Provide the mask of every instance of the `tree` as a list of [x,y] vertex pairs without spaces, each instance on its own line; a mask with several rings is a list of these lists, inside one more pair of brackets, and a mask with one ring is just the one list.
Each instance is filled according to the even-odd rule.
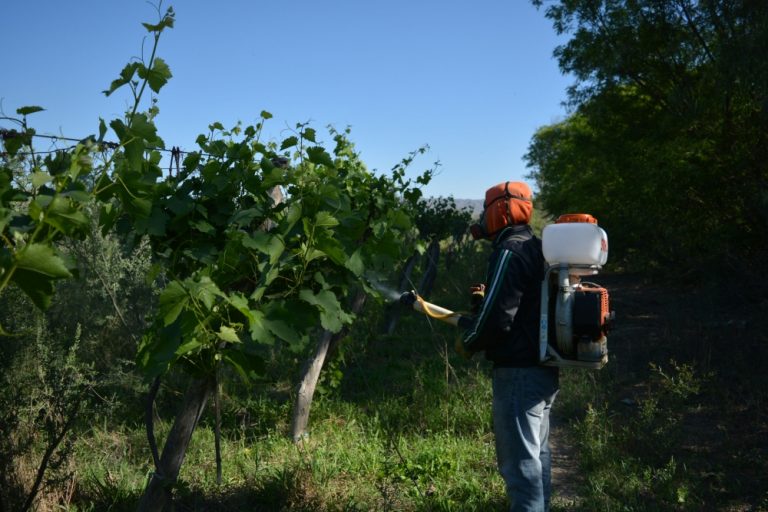
[[[369,261],[369,268],[375,268],[382,263],[387,262],[376,272],[379,276],[388,274],[397,261],[403,259],[413,250],[414,240],[411,218],[421,197],[420,189],[412,187],[411,181],[403,179],[406,171],[416,156],[425,152],[425,147],[415,151],[395,166],[391,177],[378,176],[368,173],[353,151],[353,146],[337,135],[336,154],[347,155],[356,166],[360,166],[362,173],[348,173],[342,178],[351,209],[364,211],[366,229],[348,240],[350,250],[360,255],[363,261]],[[315,389],[328,352],[343,336],[344,330],[336,331],[325,326],[314,352],[305,364],[297,391],[297,398],[291,423],[291,438],[297,442],[305,433]],[[361,311],[366,301],[367,283],[363,282],[362,287],[350,288],[347,293],[351,313],[356,315]],[[416,186],[427,184],[433,171],[429,170],[416,178]],[[392,233],[398,233],[396,241],[389,238]]]
[[563,71],[574,74],[578,82],[568,91],[573,112],[569,120],[536,133],[527,156],[547,209],[555,214],[559,208],[589,205],[611,229],[613,248],[625,255],[633,254],[645,262],[672,263],[681,259],[702,264],[767,250],[768,240],[762,228],[768,218],[768,199],[763,191],[768,180],[767,160],[768,113],[764,106],[768,97],[768,64],[759,56],[768,49],[768,6],[763,2],[731,0],[657,2],[650,0],[620,1],[565,0],[546,6],[546,14],[558,32],[572,34],[570,41],[554,50]]

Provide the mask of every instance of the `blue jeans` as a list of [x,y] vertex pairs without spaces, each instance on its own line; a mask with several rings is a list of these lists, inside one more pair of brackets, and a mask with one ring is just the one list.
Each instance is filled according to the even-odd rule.
[[558,369],[549,367],[528,367],[524,368],[494,368],[493,373],[493,425],[495,437],[498,468],[505,482],[512,512],[540,512],[549,510],[551,490],[551,455],[548,442],[550,410],[558,390]]

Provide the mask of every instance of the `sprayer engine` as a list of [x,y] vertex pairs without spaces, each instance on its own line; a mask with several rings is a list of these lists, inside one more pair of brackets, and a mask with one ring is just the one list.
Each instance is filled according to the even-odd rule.
[[573,329],[574,341],[596,340],[607,335],[610,326],[611,314],[609,310],[609,296],[607,290],[593,283],[584,282],[575,287],[575,295],[573,317]]
[[607,259],[607,233],[597,226],[597,222],[591,215],[581,214],[562,215],[556,223],[545,227],[542,236],[543,253],[549,266],[542,287],[540,334],[540,362],[545,365],[568,367],[601,368],[607,361],[607,335],[613,316],[609,304],[608,290],[594,283],[582,280],[584,276],[596,274]]

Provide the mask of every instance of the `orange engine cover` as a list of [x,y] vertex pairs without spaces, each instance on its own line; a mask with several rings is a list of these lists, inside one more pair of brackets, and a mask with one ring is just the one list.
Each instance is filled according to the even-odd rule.
[[576,338],[587,338],[591,340],[597,340],[606,335],[609,329],[610,310],[608,291],[604,288],[594,285],[585,284],[575,289],[574,294],[575,298],[573,312],[573,333]]

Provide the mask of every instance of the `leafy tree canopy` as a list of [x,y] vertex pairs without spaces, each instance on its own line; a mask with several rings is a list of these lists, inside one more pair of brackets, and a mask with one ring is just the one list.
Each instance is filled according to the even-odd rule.
[[768,247],[764,226],[768,220],[768,168],[768,63],[762,56],[768,53],[768,3],[745,0],[675,1],[633,0],[562,0],[550,5],[538,0],[532,3],[543,8],[558,33],[572,35],[568,42],[554,50],[563,71],[573,73],[577,80],[568,92],[573,113],[567,120],[536,132],[526,158],[542,193],[545,208],[555,214],[568,210],[591,210],[608,229],[619,256],[632,256],[637,262],[665,264],[683,259],[695,263],[735,263],[735,257],[764,252]]

